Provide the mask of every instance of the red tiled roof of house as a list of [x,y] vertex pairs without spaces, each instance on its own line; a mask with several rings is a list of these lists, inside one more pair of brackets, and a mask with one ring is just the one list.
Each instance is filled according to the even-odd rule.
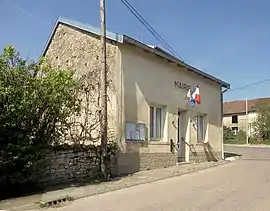
[[[242,113],[246,112],[246,100],[240,100],[236,101],[232,101],[223,103],[223,114],[233,114]],[[256,99],[248,100],[248,110],[249,112],[256,111],[256,107],[260,104],[264,102],[269,102],[270,104],[270,98],[260,98]]]

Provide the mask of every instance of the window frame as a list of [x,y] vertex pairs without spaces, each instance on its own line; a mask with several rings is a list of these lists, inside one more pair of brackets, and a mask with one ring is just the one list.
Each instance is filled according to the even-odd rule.
[[[164,117],[165,111],[164,106],[152,105],[149,106],[150,116],[150,122],[149,120],[150,127],[150,131],[149,129],[150,135],[150,141],[159,141],[163,139],[164,137],[164,124],[165,119]],[[160,137],[157,137],[157,125],[156,121],[157,117],[156,112],[157,108],[161,110],[161,119],[160,126],[161,130],[160,133]],[[152,128],[151,108],[153,108],[153,133],[152,131],[151,132]],[[153,137],[152,135],[153,134]]]
[[[203,114],[198,114],[197,117],[197,135],[196,133],[197,137],[197,143],[202,144],[200,143],[204,143],[205,139],[205,132],[204,134],[205,126],[205,115]],[[200,129],[202,129],[201,131],[201,136],[199,136],[199,126],[200,120],[201,117],[202,119],[202,128],[201,127]],[[199,139],[200,137],[201,139],[201,140]]]
[[[231,118],[231,123],[234,124],[238,124],[238,115],[232,115]],[[236,119],[236,121],[232,121],[234,120],[235,117]]]

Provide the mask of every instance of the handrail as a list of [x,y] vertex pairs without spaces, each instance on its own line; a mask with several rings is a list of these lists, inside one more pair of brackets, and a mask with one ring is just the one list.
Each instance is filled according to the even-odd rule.
[[[180,148],[180,142],[178,139],[177,144],[172,140],[174,139],[170,139],[170,150],[172,153],[175,148],[178,152]],[[195,151],[194,146],[193,144],[189,144],[189,143],[185,141],[184,137],[181,137],[181,142],[183,142],[191,149],[192,147]]]
[[181,137],[181,141],[185,143],[189,148],[190,151],[195,155],[197,155],[196,148],[195,150],[194,144],[189,144],[189,143],[185,141],[184,137]]
[[190,147],[194,145],[192,145],[190,144],[185,141],[184,137],[181,137],[181,141],[183,142]]
[[[177,144],[172,140],[174,139],[170,139],[170,143],[171,151],[173,147],[177,148],[178,150],[180,147],[180,142],[178,139]],[[181,138],[182,143],[183,142],[190,147],[194,146],[186,142],[184,138],[182,136]]]

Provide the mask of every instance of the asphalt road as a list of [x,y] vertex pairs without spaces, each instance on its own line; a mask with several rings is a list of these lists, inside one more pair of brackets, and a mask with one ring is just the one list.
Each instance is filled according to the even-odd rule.
[[64,207],[51,210],[64,210],[69,211],[76,210],[84,211],[88,210],[113,211],[130,211],[134,210],[139,211],[160,211],[158,210],[171,211],[175,210],[180,211],[222,211],[234,211],[238,210],[249,211],[270,211],[270,148],[255,148],[225,147],[225,149],[238,153],[242,155],[241,159],[229,164],[206,170],[196,173],[181,176],[160,181],[107,193],[78,200]]

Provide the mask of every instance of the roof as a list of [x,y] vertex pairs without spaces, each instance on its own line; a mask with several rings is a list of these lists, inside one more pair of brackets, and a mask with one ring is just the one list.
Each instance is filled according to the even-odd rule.
[[[223,105],[223,113],[224,115],[235,114],[245,113],[246,111],[246,100],[237,100],[239,101],[235,101],[225,102]],[[254,112],[257,110],[258,106],[259,105],[265,102],[266,102],[270,103],[270,98],[259,98],[257,99],[248,100],[247,102],[248,106],[248,112]]]
[[[228,89],[230,88],[230,84],[219,79],[196,68],[189,65],[175,57],[167,52],[156,46],[150,46],[142,43],[126,35],[111,32],[107,31],[105,36],[109,39],[118,43],[125,43],[133,45],[145,50],[153,53],[171,62],[173,62],[180,66],[185,67],[190,71],[195,73],[219,84],[223,87]],[[48,48],[58,25],[61,24],[67,25],[87,32],[99,36],[101,35],[101,30],[92,26],[75,21],[63,18],[59,18],[56,22],[48,40],[47,41],[44,49],[42,53],[42,56],[44,56]]]

